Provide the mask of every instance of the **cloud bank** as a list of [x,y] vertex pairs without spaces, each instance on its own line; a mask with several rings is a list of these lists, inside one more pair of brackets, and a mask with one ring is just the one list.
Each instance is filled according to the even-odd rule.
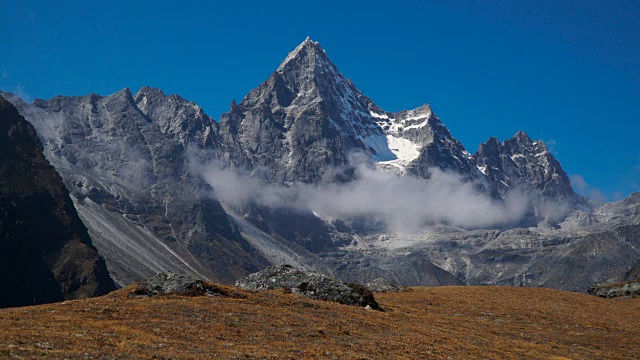
[[511,224],[521,219],[526,213],[528,206],[527,196],[515,191],[503,201],[498,201],[479,191],[473,183],[463,181],[460,177],[435,168],[431,170],[432,176],[429,181],[413,177],[400,177],[394,174],[379,171],[364,164],[356,165],[355,180],[345,183],[334,183],[319,185],[297,183],[291,186],[285,186],[266,183],[258,179],[236,173],[215,164],[210,164],[200,170],[202,176],[213,188],[216,196],[224,203],[241,205],[251,202],[271,208],[284,208],[302,211],[311,211],[322,217],[346,220],[362,217],[372,217],[385,223],[394,232],[414,232],[433,224],[445,224],[466,228],[488,228]]

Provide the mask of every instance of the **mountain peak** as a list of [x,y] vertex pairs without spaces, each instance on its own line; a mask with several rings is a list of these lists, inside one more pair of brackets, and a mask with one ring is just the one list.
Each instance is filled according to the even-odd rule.
[[146,85],[139,89],[139,90],[135,95],[134,97],[138,97],[138,95],[145,95],[152,94],[160,96],[165,96],[164,92],[160,89],[158,88],[154,88]]
[[318,55],[322,56],[328,61],[325,50],[321,46],[319,42],[311,40],[311,38],[307,36],[305,40],[297,46],[294,50],[290,52],[287,56],[281,63],[277,71],[281,71],[285,68],[287,64],[296,59],[307,57],[311,55]]
[[523,131],[518,131],[513,137],[513,139],[515,139],[519,141],[522,141],[530,143],[532,142],[531,138]]

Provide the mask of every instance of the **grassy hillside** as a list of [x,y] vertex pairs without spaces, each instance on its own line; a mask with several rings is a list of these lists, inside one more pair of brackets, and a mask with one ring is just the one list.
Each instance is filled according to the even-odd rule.
[[544,359],[640,359],[640,299],[610,300],[587,295],[546,289],[502,287],[456,287],[414,288],[401,292],[375,295],[386,312],[311,300],[279,291],[253,293],[229,289],[232,297],[191,297],[129,298],[130,287],[103,297],[62,303],[0,310],[0,357],[53,358],[147,359],[250,358],[334,358],[338,359],[399,358],[467,359],[474,358],[505,359],[537,358]]

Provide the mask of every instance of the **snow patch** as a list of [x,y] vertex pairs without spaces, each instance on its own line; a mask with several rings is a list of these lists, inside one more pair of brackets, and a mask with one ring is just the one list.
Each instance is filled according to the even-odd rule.
[[[404,130],[407,130],[417,128],[422,128],[428,125],[429,117],[427,117],[420,123],[404,127]],[[402,122],[412,120],[410,119],[406,119]]]
[[373,135],[363,139],[364,144],[376,152],[375,153],[374,160],[382,164],[400,165],[404,166],[419,156],[420,147],[409,140],[391,135]]
[[374,112],[370,111],[369,113],[372,117],[380,119],[389,119],[388,115],[384,114],[378,114]]

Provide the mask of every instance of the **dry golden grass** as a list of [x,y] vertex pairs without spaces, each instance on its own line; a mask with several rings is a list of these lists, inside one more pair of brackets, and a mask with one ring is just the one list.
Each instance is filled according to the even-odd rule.
[[413,359],[639,359],[640,353],[640,299],[615,300],[546,289],[499,287],[459,287],[413,288],[403,292],[375,295],[387,312],[370,311],[360,308],[312,300],[279,291],[246,293],[246,298],[224,298],[192,297],[128,298],[131,287],[100,298],[31,307],[0,310],[0,357],[48,358],[152,359],[262,358]]

